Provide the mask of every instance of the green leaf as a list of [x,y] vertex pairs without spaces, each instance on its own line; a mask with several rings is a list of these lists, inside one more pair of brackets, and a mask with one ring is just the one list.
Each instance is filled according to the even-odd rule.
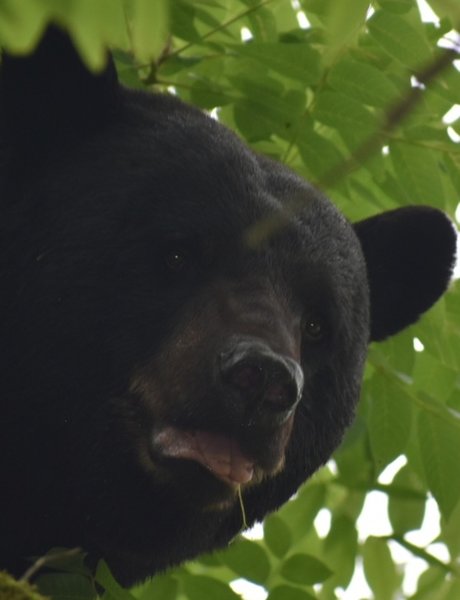
[[280,83],[264,74],[253,73],[251,78],[246,73],[242,73],[237,76],[230,76],[229,79],[235,89],[241,92],[243,97],[235,102],[234,114],[236,123],[248,139],[252,141],[270,137],[275,133],[283,137],[289,136],[301,115],[305,104],[305,95],[301,92],[295,92],[285,93],[283,87]]
[[3,48],[7,48],[9,51],[23,53],[30,52],[38,41],[46,22],[50,15],[50,8],[42,3],[35,2],[32,0],[25,0],[20,5],[14,0],[4,0],[0,5],[0,41]]
[[107,564],[103,559],[98,563],[95,577],[95,581],[106,590],[109,595],[109,600],[134,600],[134,597],[126,590],[122,588],[114,578]]
[[241,600],[241,597],[237,594],[227,585],[217,579],[202,575],[185,575],[180,578],[187,596],[187,600],[202,600],[206,598],[220,600]]
[[241,539],[232,543],[227,550],[220,555],[222,563],[228,566],[239,576],[254,582],[263,584],[266,580],[270,572],[270,563],[264,548],[255,542],[249,540]]
[[458,600],[460,597],[460,580],[456,579],[448,582],[444,585],[441,595],[439,596],[439,600]]
[[53,2],[53,7],[56,11],[56,18],[67,25],[72,38],[83,59],[91,70],[101,70],[106,63],[107,55],[106,51],[108,45],[115,45],[126,50],[129,46],[125,17],[121,0],[101,0],[95,3],[91,0],[81,0],[74,2],[66,10],[63,4]]
[[452,424],[438,415],[427,411],[421,411],[418,420],[418,438],[425,476],[430,489],[438,503],[443,516],[449,518],[460,497],[460,479],[458,475],[460,452],[460,426]]
[[432,54],[431,48],[427,41],[419,31],[413,27],[411,23],[400,16],[384,10],[379,10],[369,20],[367,24],[370,34],[377,42],[389,55],[408,67],[412,69],[420,68],[431,60]]
[[329,3],[325,21],[325,30],[327,43],[326,60],[329,63],[345,45],[353,44],[357,38],[361,28],[364,24],[369,4],[369,0],[347,0],[347,2],[333,2]]
[[243,58],[249,58],[255,60],[266,68],[267,68],[286,77],[299,81],[304,85],[308,85],[317,82],[320,76],[320,56],[318,52],[307,45],[302,43],[286,43],[250,42],[243,45],[230,45],[233,51]]
[[400,142],[392,142],[390,145],[390,154],[393,167],[400,183],[403,187],[405,191],[408,203],[420,203],[442,205],[443,189],[439,173],[440,171],[440,166],[436,160],[434,154],[428,149]]
[[358,61],[349,57],[345,58],[332,67],[328,75],[328,81],[330,85],[338,91],[348,96],[354,100],[370,106],[382,108],[387,108],[399,97],[399,91],[390,78],[382,71],[368,63]]
[[385,466],[404,452],[410,435],[412,410],[410,398],[405,394],[403,386],[396,386],[390,377],[386,377],[379,371],[365,387],[365,395],[368,406],[368,422],[369,438],[373,457],[378,470],[382,470]]
[[327,558],[329,565],[333,571],[334,586],[347,587],[353,576],[358,546],[357,536],[358,536],[355,520],[343,514],[334,514],[331,523],[331,528],[324,542],[324,554]]
[[170,17],[171,21],[171,30],[172,34],[186,41],[190,42],[201,43],[201,37],[196,27],[195,22],[196,10],[194,6],[185,0],[177,0],[169,3],[171,11]]
[[323,123],[338,130],[347,141],[352,136],[357,139],[362,140],[369,136],[370,132],[377,127],[378,123],[377,118],[359,102],[341,93],[336,92],[325,91],[317,95],[317,103],[312,116]]
[[[394,532],[398,534],[403,534],[412,530],[419,529],[423,521],[426,501],[424,496],[425,490],[419,479],[411,468],[406,465],[398,472],[392,482],[391,487],[401,491],[397,494],[389,494],[388,509],[389,518]],[[420,492],[420,497],[416,497],[411,491]],[[402,490],[407,490],[406,495]]]
[[273,554],[279,558],[282,558],[288,552],[292,539],[292,537],[288,526],[282,518],[276,514],[273,514],[265,520],[264,527],[264,539],[268,547]]
[[[37,584],[40,593],[55,600],[96,600],[96,591],[90,579],[81,575],[68,573],[64,574],[60,573],[58,574],[46,574],[39,577]],[[133,599],[127,591],[124,600]]]
[[371,363],[376,366],[376,372],[383,370],[385,377],[391,374],[397,376],[396,384],[401,385],[400,375],[404,375],[407,379],[411,377],[415,363],[416,357],[416,353],[413,346],[414,331],[409,329],[380,343],[371,345],[369,356]]
[[286,585],[281,585],[272,589],[267,599],[268,600],[314,600],[314,596],[313,596],[304,590],[299,588]]
[[92,571],[85,563],[86,554],[80,549],[71,549],[56,547],[49,550],[42,558],[46,567],[55,571],[62,571],[68,573],[83,575],[90,580],[92,577]]
[[460,502],[458,502],[447,520],[444,521],[442,531],[441,538],[448,546],[451,556],[460,556]]
[[437,597],[445,579],[445,572],[438,567],[431,567],[422,573],[417,582],[417,593],[413,596],[411,596],[411,600],[432,600]]
[[169,32],[169,9],[170,3],[166,0],[137,0],[133,5],[133,15],[131,25],[132,46],[136,56],[141,61],[152,61],[158,58],[163,50],[166,44]]
[[428,0],[428,2],[432,7],[435,13],[441,17],[449,17],[453,26],[458,26],[460,22],[460,6],[457,0]]
[[176,600],[178,596],[178,582],[175,578],[165,574],[159,574],[131,591],[136,600]]
[[400,576],[398,574],[386,541],[380,538],[372,537],[368,537],[363,546],[363,563],[366,580],[373,591],[375,600],[394,600],[394,594],[400,582]]
[[[355,489],[362,489],[362,486],[375,477],[375,466],[371,454],[369,443],[367,425],[363,417],[358,415],[354,423],[345,436],[344,441],[334,456],[339,471],[340,477],[347,485]],[[359,463],[359,469],[356,468]],[[361,508],[358,502],[358,508]]]
[[[274,13],[272,7],[263,7],[260,2],[257,10],[251,12],[247,17],[250,29],[254,36],[255,40],[262,41],[271,41],[277,39],[277,29],[278,23]],[[284,11],[285,14],[288,11]]]
[[308,175],[319,180],[334,167],[341,163],[343,157],[337,146],[327,139],[313,130],[313,121],[307,118],[303,118],[297,127],[298,135],[296,141],[302,159],[305,165]]
[[299,491],[296,498],[285,504],[278,513],[288,526],[290,530],[292,541],[296,542],[303,538],[313,526],[313,522],[319,510],[324,506],[325,498],[325,485],[306,484]]
[[298,553],[292,556],[285,561],[281,567],[281,574],[288,580],[293,583],[304,585],[312,585],[316,583],[321,583],[331,576],[332,572],[323,562],[312,556]]
[[439,360],[432,356],[426,350],[417,355],[414,371],[415,383],[416,387],[420,390],[442,402],[447,400],[453,392],[458,376],[457,371],[449,367]]
[[402,14],[406,13],[412,9],[414,5],[413,0],[379,0],[380,6],[386,10],[393,12],[397,14]]

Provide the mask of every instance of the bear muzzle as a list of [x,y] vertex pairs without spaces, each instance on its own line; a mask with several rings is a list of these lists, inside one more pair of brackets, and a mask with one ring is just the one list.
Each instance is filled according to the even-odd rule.
[[274,352],[268,344],[256,338],[242,338],[235,342],[227,349],[220,353],[218,361],[218,371],[224,391],[223,397],[226,404],[225,409],[231,418],[250,424],[256,422],[265,426],[280,426],[291,416],[302,396],[304,385],[304,376],[301,366],[290,357]]

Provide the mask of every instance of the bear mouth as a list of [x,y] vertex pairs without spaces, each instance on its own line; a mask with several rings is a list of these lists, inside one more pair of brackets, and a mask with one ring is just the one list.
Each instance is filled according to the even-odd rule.
[[248,483],[252,480],[256,462],[244,455],[238,442],[233,438],[225,434],[195,430],[183,430],[173,427],[166,427],[154,435],[153,440],[154,447],[163,457],[193,461],[203,466],[217,478],[234,487]]

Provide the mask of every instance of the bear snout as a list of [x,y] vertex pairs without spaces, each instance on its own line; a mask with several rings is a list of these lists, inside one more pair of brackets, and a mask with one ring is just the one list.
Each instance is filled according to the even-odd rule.
[[218,355],[218,376],[225,391],[224,398],[228,398],[226,409],[230,417],[243,419],[243,421],[262,421],[265,426],[269,425],[278,426],[285,422],[290,416],[301,399],[304,385],[304,375],[301,367],[295,360],[275,352],[264,342],[255,338],[242,338],[233,341],[231,345]]

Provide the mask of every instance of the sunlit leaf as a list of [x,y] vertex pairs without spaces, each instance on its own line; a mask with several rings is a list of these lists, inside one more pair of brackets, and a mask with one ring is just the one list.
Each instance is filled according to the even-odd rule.
[[398,89],[393,83],[390,77],[386,76],[383,72],[370,64],[347,57],[336,64],[330,71],[328,77],[328,81],[333,88],[355,100],[368,105],[383,108],[387,108],[392,105],[398,97],[399,93]]
[[369,405],[368,410],[368,418],[369,438],[375,463],[379,469],[383,469],[386,465],[403,453],[409,438],[411,429],[411,400],[404,392],[404,388],[396,386],[390,377],[386,377],[381,373],[377,373],[367,385],[365,389],[366,398]]
[[169,33],[169,4],[168,0],[136,0],[134,7],[132,19],[130,26],[133,50],[140,61],[148,61],[157,59],[165,47]]
[[394,531],[399,534],[420,528],[422,524],[425,512],[425,506],[426,500],[423,486],[417,476],[409,467],[405,466],[398,472],[393,481],[391,487],[395,489],[395,493],[389,495],[388,508],[389,519]]
[[384,10],[379,10],[369,20],[367,24],[370,33],[388,54],[405,65],[412,68],[420,67],[428,62],[432,56],[430,46],[419,30],[415,29],[408,20],[406,20],[398,15]]
[[325,18],[325,29],[328,47],[326,54],[328,60],[332,60],[344,45],[349,45],[353,43],[358,36],[361,27],[364,23],[369,6],[369,0],[349,0],[346,2],[332,2],[328,4],[328,9]]
[[231,46],[232,50],[243,57],[254,59],[266,68],[270,69],[282,75],[299,81],[306,85],[313,83],[319,79],[320,73],[320,56],[317,51],[305,44],[287,43],[261,43],[251,42],[243,45],[235,46]]
[[448,518],[459,501],[460,497],[460,479],[458,475],[458,462],[460,455],[460,420],[452,424],[438,415],[427,411],[421,411],[418,420],[418,437],[425,475],[429,486],[438,503],[443,514]]
[[266,519],[264,526],[264,538],[267,545],[273,554],[280,558],[282,558],[288,551],[290,547],[292,537],[289,528],[283,519],[275,514]]
[[239,576],[257,583],[264,583],[268,576],[270,571],[270,564],[266,552],[263,547],[252,541],[242,539],[237,541],[233,542],[226,553],[221,556],[222,563],[228,566]]
[[374,537],[369,537],[364,544],[363,551],[364,571],[366,579],[374,593],[375,600],[393,600],[395,591],[400,581],[400,577],[398,573],[390,552],[385,540]]
[[440,177],[440,165],[438,164],[434,155],[429,149],[423,149],[415,145],[405,143],[395,142],[390,144],[390,154],[393,166],[401,184],[405,191],[409,203],[422,203],[440,205],[442,206],[443,194],[442,183]]

